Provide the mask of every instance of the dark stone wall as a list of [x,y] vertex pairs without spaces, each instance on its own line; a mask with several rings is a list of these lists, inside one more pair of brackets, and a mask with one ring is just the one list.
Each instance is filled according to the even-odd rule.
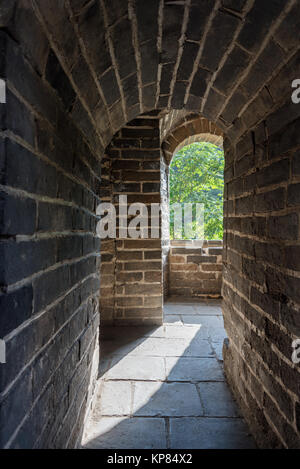
[[[70,116],[76,104],[73,90],[45,36],[39,30],[39,44],[34,44],[34,38],[27,36],[22,46],[6,32],[0,31],[0,62],[1,76],[7,81],[7,104],[1,104],[0,165],[0,259],[0,325],[1,337],[6,343],[6,364],[1,364],[0,399],[0,417],[1,425],[0,446],[14,448],[55,448],[72,447],[76,445],[92,390],[97,368],[97,358],[99,314],[98,302],[99,290],[99,239],[95,237],[96,222],[95,209],[99,199],[98,192],[101,171],[99,157]],[[32,56],[26,52],[26,39],[31,39]],[[30,33],[38,32],[35,22]],[[55,83],[60,89],[51,88]]]
[[[266,98],[264,90],[252,104],[252,112],[245,117],[244,125],[251,127],[254,115],[265,113],[265,117],[259,125],[255,125],[241,137],[237,137],[234,145],[225,139],[226,166],[225,173],[226,184],[223,289],[223,310],[229,341],[224,347],[224,356],[226,375],[259,445],[272,448],[279,447],[300,448],[299,412],[300,368],[292,359],[292,342],[300,336],[300,316],[299,275],[300,267],[299,244],[300,240],[299,221],[300,204],[299,165],[300,142],[299,137],[300,122],[298,117],[299,105],[293,104],[290,98],[289,70],[299,70],[299,54],[296,68],[295,57],[286,63],[280,75],[274,78],[268,86],[270,93]],[[267,110],[262,107],[262,99],[267,99],[269,106]],[[273,105],[275,100],[281,100],[281,105]]]

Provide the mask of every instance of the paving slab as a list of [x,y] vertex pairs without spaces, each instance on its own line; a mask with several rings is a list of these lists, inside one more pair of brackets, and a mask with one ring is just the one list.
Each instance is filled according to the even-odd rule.
[[242,419],[210,418],[170,418],[170,443],[172,449],[254,449],[255,445],[253,439],[249,434],[247,426]]
[[100,356],[99,367],[99,377],[103,377],[108,369],[109,369],[109,367],[111,359],[109,358],[105,358]]
[[192,304],[189,305],[185,304],[166,304],[164,307],[164,313],[166,314],[179,315],[183,315],[188,314],[190,315],[197,314],[197,312],[194,305]]
[[192,339],[190,343],[182,355],[184,357],[201,357],[199,358],[209,357],[207,358],[214,356],[214,352],[212,347],[209,341],[196,336],[196,337]]
[[196,314],[201,315],[213,315],[211,316],[217,315],[221,316],[222,314],[222,310],[219,306],[213,305],[196,305],[194,306],[195,312]]
[[204,408],[204,415],[212,417],[241,417],[240,413],[226,382],[202,382],[197,384],[200,394],[201,398]]
[[[100,345],[100,352],[104,358],[107,358],[114,355],[124,355],[128,354],[132,352],[142,343],[147,339],[145,337],[141,337],[137,339],[135,338],[129,341],[124,342],[120,337],[120,340],[109,340],[103,341]],[[123,333],[120,330],[119,333]]]
[[112,360],[110,367],[105,376],[106,379],[135,380],[164,380],[166,376],[165,369],[164,359],[159,357],[151,357],[129,356],[124,356],[119,359],[115,356]]
[[165,314],[164,317],[164,324],[166,325],[170,324],[177,325],[182,325],[183,323],[181,319],[180,315],[173,315]]
[[220,298],[208,298],[205,300],[206,304],[211,305],[209,304],[219,305],[221,308],[222,304],[222,299]]
[[116,327],[105,327],[102,332],[102,336],[104,341],[111,341],[116,340],[120,343],[128,343],[132,341],[140,339],[143,337],[155,336],[159,337],[163,337],[164,331],[164,326],[124,326],[121,328],[122,334],[120,338],[120,328]]
[[220,362],[223,362],[223,341],[221,342],[212,342],[211,344],[217,358]]
[[216,342],[223,343],[225,338],[227,338],[227,334],[224,328],[222,327],[217,327],[210,330],[210,334],[212,342]]
[[162,357],[171,356],[179,356],[183,355],[185,351],[188,347],[190,345],[191,339],[175,338],[154,338],[150,337],[145,341],[140,344],[133,350],[128,355],[138,355],[142,357],[147,356],[158,356]]
[[137,418],[115,417],[103,417],[96,421],[91,422],[86,435],[83,441],[83,448],[90,449],[166,449],[166,433],[165,420],[160,418]]
[[200,332],[200,329],[202,327],[197,325],[189,327],[181,325],[182,326],[172,325],[166,325],[165,328],[165,337],[168,338],[179,338],[192,339],[196,337]]
[[197,389],[194,384],[186,383],[159,383],[140,382],[135,383],[133,411],[135,416],[162,416],[166,417],[175,416],[199,416],[203,415],[203,410]]
[[166,365],[167,381],[224,381],[224,376],[222,368],[216,358],[205,358],[183,357],[178,358],[170,357],[166,357]]
[[132,389],[132,385],[130,381],[110,381],[101,383],[100,390],[100,400],[99,405],[94,412],[100,416],[117,416],[130,415],[131,411]]
[[213,327],[211,328],[219,327],[223,327],[221,320],[219,316],[199,315],[197,316],[187,315],[182,317],[184,326],[193,326],[198,325],[204,327]]

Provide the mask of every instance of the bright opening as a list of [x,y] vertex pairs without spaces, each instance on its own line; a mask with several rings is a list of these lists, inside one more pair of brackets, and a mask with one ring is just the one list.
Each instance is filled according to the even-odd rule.
[[[174,204],[195,203],[204,204],[204,238],[207,240],[223,240],[223,204],[224,182],[224,153],[221,148],[213,144],[206,142],[199,143],[193,143],[182,148],[173,158],[170,167],[169,189],[170,191],[170,207]],[[170,211],[170,237],[174,240],[174,212]],[[181,239],[189,239],[183,231]]]

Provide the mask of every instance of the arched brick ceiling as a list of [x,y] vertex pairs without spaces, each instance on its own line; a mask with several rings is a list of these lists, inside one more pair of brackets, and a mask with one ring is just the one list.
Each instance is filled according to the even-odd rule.
[[[192,0],[178,1],[156,0],[23,0],[16,6],[15,23],[27,16],[30,21],[30,34],[25,30],[21,41],[25,50],[31,51],[36,19],[42,26],[50,45],[50,50],[43,50],[38,37],[35,49],[36,57],[30,57],[31,62],[38,62],[39,71],[65,100],[69,96],[68,106],[75,122],[100,149],[105,147],[118,129],[140,114],[153,109],[181,110],[185,112],[195,112],[214,122],[233,140],[265,116],[280,99],[280,93],[290,92],[278,80],[274,85],[274,76],[280,77],[281,70],[290,61],[291,65],[287,70],[293,80],[299,69],[299,61],[293,64],[293,57],[299,46],[297,26],[293,19],[300,16],[300,6],[297,0]],[[32,18],[32,8],[37,19]]]
[[212,143],[218,146],[222,146],[223,142],[223,132],[218,128],[216,124],[200,116],[196,116],[193,114],[185,117],[180,121],[175,120],[175,123],[171,127],[167,135],[162,139],[162,147],[166,162],[170,164],[173,155],[185,146],[191,143],[196,142],[204,141]]

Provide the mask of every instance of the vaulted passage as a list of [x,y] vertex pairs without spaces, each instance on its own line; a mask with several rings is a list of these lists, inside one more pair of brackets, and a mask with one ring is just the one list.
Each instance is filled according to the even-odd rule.
[[[225,375],[241,411],[259,448],[300,448],[300,375],[298,346],[300,335],[300,127],[300,104],[291,84],[300,77],[299,29],[300,5],[298,0],[213,0],[175,2],[164,0],[4,0],[0,7],[0,254],[0,340],[1,350],[0,446],[6,448],[78,448],[94,400],[104,327],[159,325],[163,322],[163,302],[169,290],[171,249],[168,233],[168,166],[175,151],[193,141],[223,142],[225,166],[222,309],[227,337],[223,349]],[[163,213],[158,217],[156,238],[130,239],[117,229],[115,238],[100,240],[97,228],[99,203],[109,202],[119,211],[119,196],[127,196],[128,203],[161,204]]]

